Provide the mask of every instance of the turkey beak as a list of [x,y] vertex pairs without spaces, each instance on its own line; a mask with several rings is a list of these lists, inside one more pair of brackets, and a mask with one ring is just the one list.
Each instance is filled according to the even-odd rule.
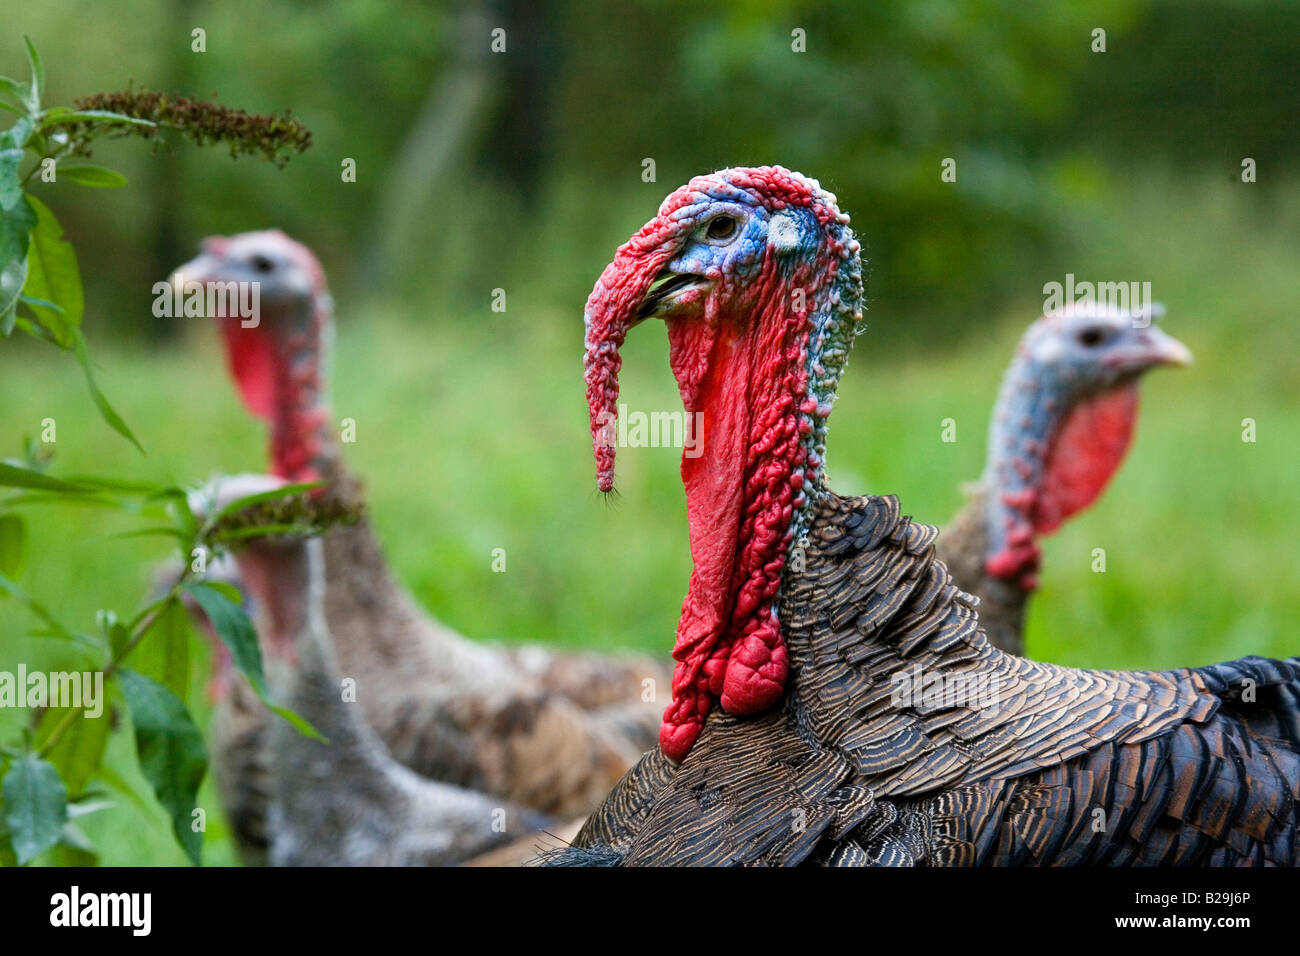
[[212,252],[205,250],[193,259],[174,270],[169,279],[170,284],[183,294],[186,290],[185,283],[206,283],[213,280],[219,276],[223,265],[223,260]]
[[658,273],[642,301],[637,313],[637,322],[654,317],[661,317],[661,306],[672,302],[676,294],[697,284],[701,277],[695,275],[675,272],[666,268]]
[[1142,331],[1142,349],[1148,365],[1153,366],[1165,365],[1183,367],[1191,365],[1193,360],[1192,354],[1186,345],[1156,327],[1152,326]]

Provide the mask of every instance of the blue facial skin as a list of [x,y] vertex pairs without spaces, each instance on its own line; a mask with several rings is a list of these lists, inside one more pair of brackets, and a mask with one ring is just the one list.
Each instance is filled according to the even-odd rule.
[[[740,206],[735,203],[714,203],[710,204],[681,251],[667,266],[673,273],[695,275],[717,280],[726,277],[730,280],[746,281],[752,278],[761,267],[766,247],[767,218],[764,210]],[[726,215],[735,221],[734,231],[728,237],[716,239],[708,237],[709,224]]]

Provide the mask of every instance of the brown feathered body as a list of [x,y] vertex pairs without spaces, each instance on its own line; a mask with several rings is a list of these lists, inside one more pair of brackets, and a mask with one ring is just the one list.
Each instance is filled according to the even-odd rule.
[[[640,699],[641,678],[666,680],[659,667],[628,662],[625,673],[608,663],[609,685],[590,690],[601,705],[589,710],[545,679],[549,672],[533,673],[518,664],[516,652],[472,642],[421,612],[391,575],[369,526],[365,521],[333,530],[325,536],[325,615],[336,646],[341,674],[353,678],[366,719],[399,762],[426,776],[504,797],[563,818],[589,811],[654,738],[659,709]],[[629,734],[621,710],[630,706],[639,717]]]
[[[564,820],[589,812],[654,740],[660,708],[642,697],[643,680],[668,687],[665,669],[631,656],[589,665],[581,654],[547,656],[544,649],[518,650],[471,642],[422,612],[392,575],[367,520],[336,526],[323,535],[324,613],[340,678],[349,680],[362,719],[394,761],[427,779],[447,783]],[[332,751],[291,731],[287,739],[243,679],[235,677],[216,708],[213,731],[213,761],[222,802],[231,823],[240,857],[247,866],[265,863],[274,828],[268,820],[273,768],[295,746],[317,770]],[[287,591],[278,597],[261,593],[259,632],[275,640],[274,610]],[[567,694],[564,680],[588,672],[592,678],[578,701]],[[273,757],[272,737],[279,735],[279,757]]]
[[1247,659],[1209,667],[1160,672],[1084,671],[1028,661],[991,647],[970,601],[934,554],[935,529],[901,517],[895,497],[841,498],[825,491],[815,500],[805,570],[785,574],[779,615],[792,662],[790,688],[781,707],[754,719],[712,712],[698,742],[680,766],[652,750],[619,784],[556,863],[644,864],[1024,865],[1295,865],[1300,859],[1300,660]]
[[228,687],[218,700],[214,709],[211,730],[210,758],[218,795],[231,830],[231,837],[240,860],[246,866],[266,865],[268,841],[266,813],[269,797],[268,710],[245,680],[231,676]]

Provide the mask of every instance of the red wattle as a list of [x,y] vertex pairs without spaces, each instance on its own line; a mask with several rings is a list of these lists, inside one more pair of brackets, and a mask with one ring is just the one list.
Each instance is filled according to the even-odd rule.
[[[789,658],[773,608],[784,567],[795,496],[801,492],[791,477],[802,474],[806,457],[800,426],[800,406],[806,395],[806,315],[786,313],[778,295],[766,315],[757,309],[744,315],[668,319],[670,359],[688,413],[703,414],[703,455],[682,459],[681,474],[686,491],[693,569],[677,632],[673,703],[666,712],[660,738],[665,754],[679,760],[693,745],[716,698],[728,713],[747,715],[764,712],[781,700],[789,670]],[[760,287],[778,278],[770,273],[754,284]],[[769,261],[764,271],[774,274],[776,266]]]
[[1040,534],[1051,533],[1068,517],[1088,507],[1098,498],[1121,463],[1132,440],[1138,401],[1138,387],[1135,381],[1073,406],[1051,442],[1039,490],[1032,513],[1033,529]]
[[236,318],[220,318],[219,323],[225,340],[228,365],[245,404],[253,414],[271,423],[269,472],[292,482],[306,482],[320,479],[315,461],[321,450],[321,434],[328,412],[324,406],[317,404],[318,374],[314,362],[299,362],[297,372],[289,355],[291,347],[273,327],[274,319],[265,316],[258,326],[244,328]]
[[269,422],[275,413],[277,386],[277,349],[273,335],[265,322],[253,327],[243,327],[238,319],[222,317],[218,319],[225,342],[228,366],[246,406],[252,414]]

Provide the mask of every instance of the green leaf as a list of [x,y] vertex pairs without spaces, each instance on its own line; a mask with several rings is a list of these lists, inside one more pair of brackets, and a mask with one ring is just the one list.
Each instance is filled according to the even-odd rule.
[[201,863],[202,834],[194,830],[191,824],[197,803],[197,792],[207,768],[207,755],[202,735],[194,724],[183,703],[170,689],[155,681],[126,668],[117,673],[135,728],[137,751],[141,771],[153,788],[157,799],[172,819],[173,832],[195,866]]
[[26,282],[28,270],[27,261],[31,230],[36,223],[36,214],[23,191],[19,168],[23,155],[23,148],[4,142],[12,139],[16,131],[25,120],[21,120],[11,130],[0,136],[0,333],[7,337],[14,325],[16,303]]
[[5,462],[0,462],[0,486],[27,488],[61,493],[84,494],[87,489],[83,486],[49,476],[42,473]]
[[[26,111],[30,90],[30,84],[17,81],[8,77],[0,76],[0,95],[7,96]],[[18,112],[17,110],[10,108],[11,112]]]
[[61,829],[67,821],[67,792],[55,766],[31,753],[15,759],[4,778],[3,787],[5,818],[13,848],[20,865],[26,863],[58,842]]
[[78,474],[67,475],[67,480],[86,487],[132,494],[152,496],[159,490],[159,485],[151,481],[139,481],[91,475]]
[[62,228],[52,211],[39,199],[28,197],[37,217],[37,222],[31,233],[31,241],[27,259],[28,274],[22,293],[26,296],[56,303],[62,308],[62,313],[40,306],[29,306],[38,322],[53,333],[56,342],[65,349],[72,349],[76,343],[73,329],[80,326],[84,310],[84,296],[75,252],[70,242],[64,239]]
[[187,583],[184,588],[200,606],[217,635],[230,650],[233,662],[265,705],[274,713],[287,721],[305,736],[320,740],[326,740],[310,723],[292,711],[276,704],[269,698],[263,674],[261,654],[255,630],[246,612],[222,593],[216,582],[201,581]]
[[265,688],[262,659],[256,631],[250,618],[243,608],[228,597],[213,581],[189,581],[182,587],[200,606],[217,635],[231,652],[232,661],[260,697],[265,697]]
[[95,383],[84,337],[79,328],[73,327],[73,333],[76,357],[81,365],[93,400],[105,421],[116,431],[131,442],[143,454],[144,450],[129,428],[100,391]]
[[117,188],[127,185],[126,177],[114,170],[93,164],[77,163],[79,164],[57,164],[56,169],[56,177],[84,186],[100,188]]
[[45,88],[45,77],[43,64],[39,55],[30,38],[24,35],[24,40],[29,60],[32,76],[30,87],[30,97],[29,104],[33,113],[38,112],[41,98]]
[[23,152],[35,130],[35,125],[31,117],[21,116],[9,129],[0,134],[0,150],[7,154],[18,154],[10,157],[20,163],[23,157]]
[[35,212],[26,201],[19,169],[24,153],[21,146],[13,147],[5,145],[4,140],[12,134],[12,130],[0,137],[0,210],[5,216],[3,235],[9,244],[0,247],[0,251],[5,255],[4,262],[8,263],[14,257],[18,247],[15,243],[22,236],[24,254],[28,234],[36,221]]
[[237,587],[230,583],[225,581],[213,580],[206,580],[202,583],[218,591],[231,601],[237,605],[244,605],[244,596]]
[[306,720],[291,709],[275,704],[264,698],[263,702],[271,712],[288,722],[292,726],[302,735],[309,738],[328,743],[328,739]]
[[187,615],[179,599],[174,598],[165,604],[152,625],[130,656],[133,670],[164,685],[184,701],[188,692],[189,678],[189,632]]
[[55,494],[34,491],[25,493],[20,493],[4,499],[5,505],[15,507],[20,506],[54,504],[65,506],[75,505],[104,508],[133,514],[137,513],[130,502],[112,498],[101,494],[81,491]]
[[0,572],[11,578],[16,578],[20,575],[25,562],[26,526],[24,519],[18,514],[0,514]]
[[94,641],[70,630],[54,618],[47,608],[32,598],[20,587],[4,574],[0,572],[0,590],[5,592],[22,602],[33,614],[39,618],[59,637],[77,642],[92,648],[99,648]]
[[168,526],[159,526],[157,527],[149,527],[116,533],[111,537],[122,539],[141,537],[160,536],[172,537],[186,544],[192,539],[179,529]]
[[[112,729],[112,710],[108,701],[104,699],[101,714],[97,717],[86,716],[85,708],[58,707],[47,709],[38,725],[34,741],[36,749],[42,749],[56,727],[69,718],[73,722],[44,757],[57,769],[70,797],[75,799],[83,793],[86,785],[97,772]],[[108,688],[104,687],[104,697],[108,696]],[[68,717],[75,710],[75,717]]]
[[119,621],[113,620],[107,630],[107,634],[111,656],[113,660],[120,660],[131,640],[131,632],[126,625]]
[[64,311],[61,306],[47,300],[34,298],[24,295],[19,295],[19,302],[30,307],[37,306],[52,309],[62,314]]

